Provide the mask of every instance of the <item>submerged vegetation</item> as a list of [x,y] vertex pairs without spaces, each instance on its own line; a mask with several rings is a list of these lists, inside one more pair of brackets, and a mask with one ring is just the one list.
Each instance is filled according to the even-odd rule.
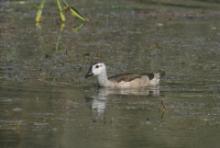
[[[74,17],[75,17],[83,22],[89,21],[88,20],[88,19],[82,16],[77,9],[70,5],[69,4],[69,3],[64,0],[56,0],[56,4],[58,9],[61,23],[65,23],[66,19],[65,13],[66,14],[67,12],[71,12],[69,13]],[[43,10],[45,6],[46,0],[41,0],[40,4],[36,13],[35,21],[37,25],[38,24],[42,22],[42,18]]]

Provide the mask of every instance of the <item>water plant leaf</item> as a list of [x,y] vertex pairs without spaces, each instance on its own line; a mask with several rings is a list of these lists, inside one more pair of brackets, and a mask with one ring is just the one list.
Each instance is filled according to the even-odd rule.
[[63,2],[67,11],[68,9],[70,11],[72,16],[76,17],[81,20],[84,21],[88,21],[88,19],[87,19],[80,14],[78,10],[74,7],[69,5],[65,0],[63,0]]
[[75,32],[79,32],[80,30],[84,25],[84,23],[82,23],[77,26],[73,28],[74,33]]
[[72,6],[71,5],[70,10],[72,15],[78,18],[83,21],[87,21],[87,19],[81,15],[77,9]]

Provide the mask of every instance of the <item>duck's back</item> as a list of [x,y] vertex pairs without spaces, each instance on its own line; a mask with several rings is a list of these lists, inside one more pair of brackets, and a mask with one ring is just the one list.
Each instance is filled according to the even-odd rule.
[[118,82],[118,83],[122,81],[127,82],[133,81],[133,80],[137,79],[141,79],[143,77],[148,77],[149,80],[152,80],[154,77],[154,73],[149,73],[139,74],[127,73],[123,73],[125,74],[121,74],[109,77],[109,80],[113,81]]

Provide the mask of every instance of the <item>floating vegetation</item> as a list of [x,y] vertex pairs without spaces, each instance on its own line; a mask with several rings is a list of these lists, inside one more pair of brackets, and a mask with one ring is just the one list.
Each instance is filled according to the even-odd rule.
[[[65,24],[66,18],[65,14],[68,12],[70,12],[71,15],[84,22],[87,21],[88,21],[88,19],[82,16],[77,9],[70,5],[64,0],[56,0],[57,7],[59,12],[60,20],[63,24],[64,22]],[[43,11],[45,4],[45,0],[41,0],[40,4],[36,13],[35,21],[37,25],[38,26],[42,21],[42,17]]]

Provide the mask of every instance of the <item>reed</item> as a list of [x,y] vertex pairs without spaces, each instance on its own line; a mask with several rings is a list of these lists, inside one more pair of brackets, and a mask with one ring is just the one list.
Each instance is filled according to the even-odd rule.
[[[56,0],[56,4],[59,12],[60,21],[63,23],[66,22],[66,15],[65,17],[66,12],[70,12],[71,16],[72,16],[82,21],[83,22],[89,21],[88,20],[88,19],[82,16],[76,8],[71,5],[69,5],[69,3],[64,0]],[[36,24],[38,24],[42,22],[42,17],[43,11],[46,1],[47,0],[41,0],[41,1],[39,5],[38,9],[36,13],[35,20]]]

